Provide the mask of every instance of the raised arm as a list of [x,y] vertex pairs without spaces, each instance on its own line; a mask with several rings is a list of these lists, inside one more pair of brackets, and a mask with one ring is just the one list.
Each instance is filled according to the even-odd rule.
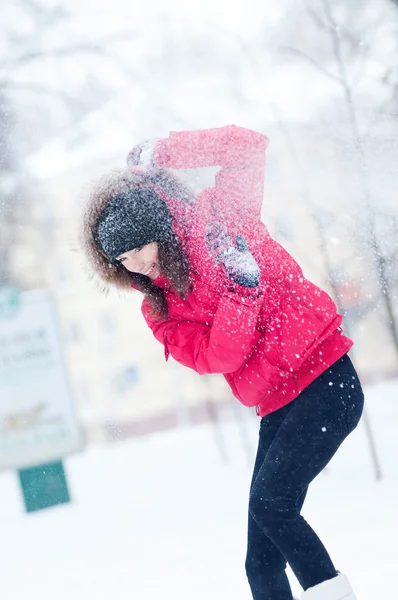
[[260,220],[263,197],[265,161],[265,151],[269,141],[267,137],[260,133],[234,125],[211,129],[175,132],[171,132],[168,138],[162,139],[157,142],[154,158],[157,164],[166,168],[183,169],[217,166],[222,167],[216,177],[215,193],[213,198],[215,210],[221,215],[233,212],[235,218],[240,215],[244,218]]
[[209,166],[216,166],[232,168],[241,168],[259,160],[264,165],[265,150],[269,140],[261,133],[234,125],[230,125],[219,128],[174,132],[170,132],[169,137],[158,141],[155,154],[155,162],[160,166],[177,169],[199,168]]

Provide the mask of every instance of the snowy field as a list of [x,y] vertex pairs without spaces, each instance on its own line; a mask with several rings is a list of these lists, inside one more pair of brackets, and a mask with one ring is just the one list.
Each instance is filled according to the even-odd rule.
[[[86,453],[67,459],[66,465],[73,500],[71,504],[29,515],[24,514],[17,480],[14,473],[3,474],[0,479],[1,509],[1,576],[2,597],[6,600],[110,600],[204,600],[250,600],[250,595],[244,573],[246,509],[250,470],[236,423],[232,422],[221,426],[227,441],[229,463],[224,465],[214,442],[214,431],[209,426],[198,427],[104,447],[91,447]],[[313,485],[304,508],[304,514],[326,543],[339,569],[348,574],[360,600],[371,600],[397,597],[396,574],[398,570],[398,383],[386,383],[367,390],[367,407],[372,420],[383,469],[383,481],[375,483],[363,423],[341,449],[328,469]],[[254,453],[257,422],[248,415],[245,420]],[[294,592],[300,591],[292,576]]]

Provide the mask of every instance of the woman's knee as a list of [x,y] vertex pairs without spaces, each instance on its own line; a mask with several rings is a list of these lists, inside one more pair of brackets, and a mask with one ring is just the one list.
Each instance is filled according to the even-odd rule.
[[272,539],[272,532],[276,529],[280,529],[284,524],[298,516],[299,513],[296,501],[287,497],[277,496],[272,496],[264,491],[254,488],[252,491],[249,502],[249,510],[252,517],[261,528],[265,535],[269,535]]

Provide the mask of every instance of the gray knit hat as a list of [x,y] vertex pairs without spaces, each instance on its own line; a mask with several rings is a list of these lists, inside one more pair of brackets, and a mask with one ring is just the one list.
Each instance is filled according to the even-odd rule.
[[144,188],[131,188],[113,198],[106,206],[98,219],[96,236],[98,244],[111,262],[115,262],[118,256],[130,250],[143,246],[152,242],[170,241],[174,236],[169,212],[165,203],[152,189]]

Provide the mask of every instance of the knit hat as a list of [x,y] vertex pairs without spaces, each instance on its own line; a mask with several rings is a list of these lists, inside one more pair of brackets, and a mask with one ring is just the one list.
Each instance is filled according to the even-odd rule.
[[152,242],[168,241],[173,238],[171,219],[165,203],[151,188],[131,188],[111,199],[99,217],[97,225],[97,241],[103,251],[111,262],[115,262],[118,256],[130,250],[144,246]]

